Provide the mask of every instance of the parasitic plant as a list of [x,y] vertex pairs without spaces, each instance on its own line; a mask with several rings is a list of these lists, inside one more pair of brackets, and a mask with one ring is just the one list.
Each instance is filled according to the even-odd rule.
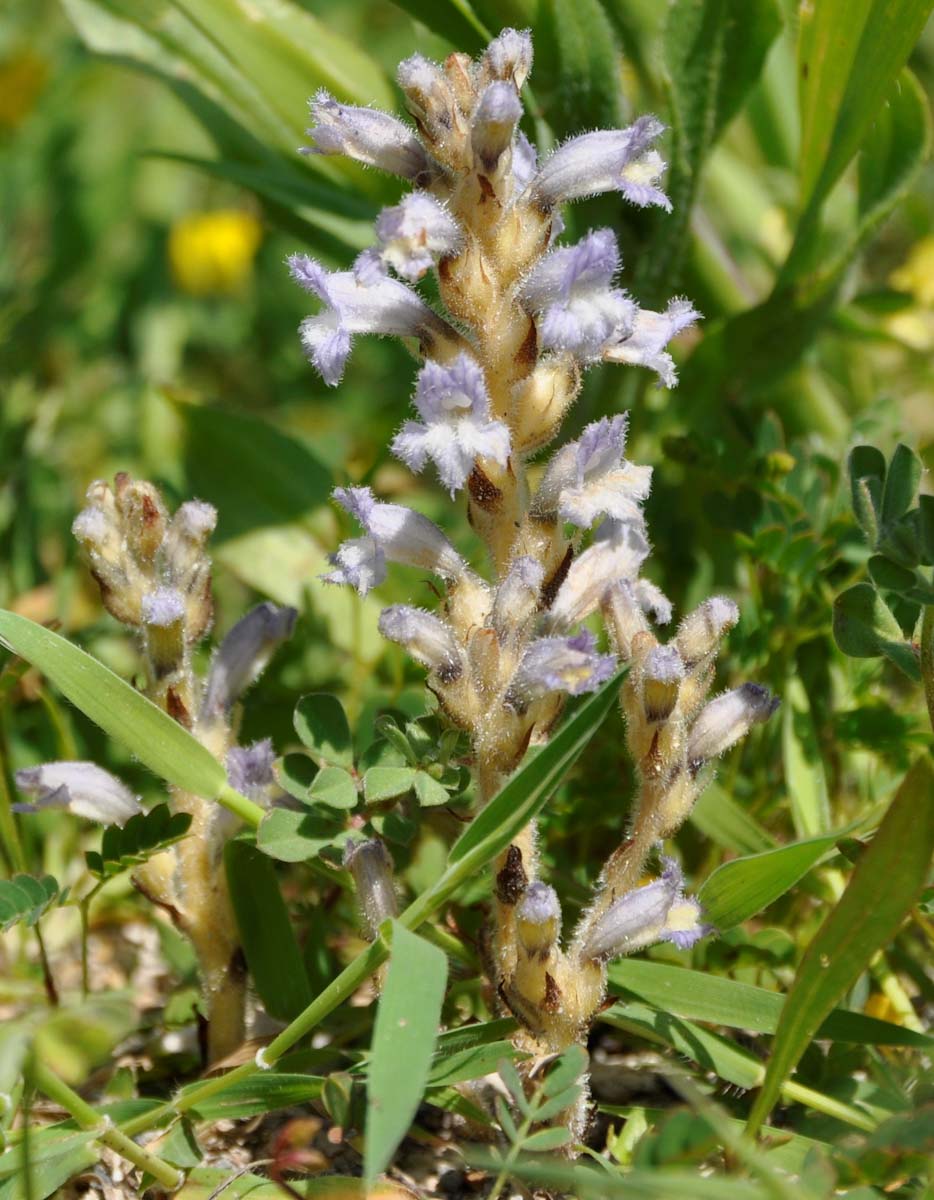
[[[382,610],[379,630],[419,662],[447,720],[468,735],[479,803],[487,803],[532,745],[547,739],[569,697],[595,690],[628,665],[620,697],[639,783],[630,829],[604,866],[579,925],[562,941],[561,905],[553,888],[540,879],[535,827],[527,827],[495,864],[488,966],[499,1001],[520,1021],[522,1045],[534,1053],[551,1054],[583,1039],[604,997],[607,961],[664,939],[686,948],[709,931],[674,859],[663,858],[657,879],[642,881],[654,847],[677,831],[712,774],[712,762],[778,704],[764,688],[749,683],[709,700],[720,642],[739,617],[733,601],[715,596],[688,615],[665,644],[653,630],[671,621],[671,603],[640,573],[651,550],[643,510],[652,471],[625,458],[626,414],[603,417],[550,453],[541,472],[532,460],[555,442],[588,367],[606,361],[651,368],[666,388],[677,382],[668,342],[700,318],[687,299],[673,298],[663,312],[646,311],[616,283],[622,260],[613,231],[596,228],[571,245],[560,242],[562,203],[614,190],[636,205],[671,208],[658,182],[666,166],[654,146],[664,126],[645,115],[626,128],[574,136],[542,160],[521,130],[521,90],[533,65],[530,34],[506,29],[476,61],[455,53],[440,66],[417,54],[400,65],[398,79],[415,127],[383,112],[341,104],[324,91],[313,98],[310,154],[343,155],[406,179],[413,189],[376,221],[376,242],[346,270],[331,272],[302,253],[289,259],[293,279],[321,302],[299,331],[308,357],[328,385],[339,384],[355,333],[388,334],[415,341],[422,360],[414,391],[415,418],[404,421],[390,448],[415,473],[432,465],[452,499],[464,492],[469,521],[488,549],[489,577],[479,576],[438,526],[408,507],[380,501],[368,487],[337,488],[335,498],[362,530],[336,550],[326,581],[367,593],[383,581],[390,561],[430,571],[443,585],[437,612],[398,603]],[[431,306],[412,285],[433,270],[444,313]],[[388,860],[371,845],[358,853],[377,866],[383,894]],[[613,653],[602,652],[590,627],[600,619]],[[373,871],[355,870],[356,881],[367,886]]]
[[[144,655],[146,696],[194,735],[225,766],[232,787],[256,803],[268,804],[278,792],[273,777],[274,750],[267,739],[246,747],[237,744],[241,696],[260,673],[279,644],[292,634],[296,610],[262,603],[237,622],[222,641],[203,680],[193,670],[192,653],[209,632],[213,621],[210,560],[206,547],[218,517],[212,505],[188,500],[171,516],[157,488],[121,472],[112,487],[98,480],[88,489],[87,504],[74,521],[73,532],[84,551],[106,608],[119,622],[138,633]],[[211,1063],[231,1053],[243,1041],[247,977],[224,870],[223,847],[237,827],[236,817],[212,801],[172,787],[172,808],[192,817],[186,838],[140,864],[132,876],[138,889],[166,912],[191,942],[198,958],[207,1024],[206,1055]],[[128,786],[94,764],[63,761],[17,771],[17,784],[33,801],[20,807],[61,807],[104,824],[122,825],[142,809]]]

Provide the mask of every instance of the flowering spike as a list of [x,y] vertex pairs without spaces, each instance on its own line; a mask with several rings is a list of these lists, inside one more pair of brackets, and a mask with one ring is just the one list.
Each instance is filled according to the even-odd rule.
[[64,808],[78,816],[107,825],[123,825],[133,816],[143,811],[139,800],[123,782],[105,770],[90,762],[59,761],[17,770],[15,776],[17,787],[26,794],[34,798],[31,803],[14,805],[16,811],[36,811],[47,808]]
[[598,361],[606,348],[631,332],[636,306],[621,290],[610,286],[620,266],[620,257],[615,237],[608,228],[591,232],[577,244],[551,250],[534,268],[522,285],[522,298],[529,310],[538,315],[538,330],[542,348],[572,353],[585,362]]
[[306,154],[342,155],[413,181],[423,180],[432,174],[429,157],[410,128],[393,116],[378,110],[339,103],[325,90],[320,90],[312,101],[310,107],[315,126],[305,132],[313,139],[314,145],[303,149]]
[[414,402],[423,422],[407,421],[392,443],[392,451],[415,472],[421,471],[429,458],[436,464],[441,479],[452,495],[464,485],[478,458],[490,458],[503,467],[508,461],[510,446],[509,430],[501,421],[490,420],[488,395],[482,370],[473,358],[463,353],[447,366],[429,360],[420,372]]
[[627,363],[648,367],[656,372],[661,383],[669,389],[677,384],[677,373],[671,355],[666,352],[665,347],[678,334],[689,328],[701,318],[701,314],[685,298],[675,298],[670,301],[664,314],[642,309],[637,311],[630,336],[605,350],[604,357],[607,361]]
[[[643,189],[647,172],[655,181],[664,166],[658,156],[647,154],[652,144],[664,130],[663,124],[654,116],[642,116],[624,130],[603,130],[574,137],[555,150],[542,166],[532,184],[532,197],[542,207],[548,209],[562,202],[610,191],[619,190],[635,203],[654,203],[670,209],[666,196],[652,188],[653,198]],[[633,184],[640,185],[634,192]]]

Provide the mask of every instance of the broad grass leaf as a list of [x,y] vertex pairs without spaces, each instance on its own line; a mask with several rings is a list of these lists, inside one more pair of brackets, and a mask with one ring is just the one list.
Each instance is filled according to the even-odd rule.
[[907,61],[931,11],[931,0],[825,0],[802,6],[799,16],[798,58],[801,125],[801,151],[799,169],[802,207],[819,207],[861,145],[882,109],[887,94]]
[[584,129],[617,128],[622,124],[620,62],[614,29],[599,0],[547,0],[539,9],[539,19],[534,30],[536,59],[533,81],[537,98],[541,99],[557,135],[563,137]]
[[42,1200],[57,1193],[63,1185],[97,1161],[98,1155],[93,1145],[96,1135],[94,1131],[80,1131],[70,1130],[53,1139],[44,1141],[41,1146],[31,1145],[29,1186],[25,1180],[23,1150],[21,1144],[0,1155],[0,1200]]
[[806,840],[730,861],[718,867],[704,883],[698,895],[706,918],[719,932],[724,932],[764,909],[786,892],[834,846],[838,835],[834,834]]
[[774,1104],[785,1079],[791,1073],[827,1015],[858,978],[876,952],[891,941],[924,886],[934,850],[934,763],[927,753],[916,762],[905,777],[871,844],[863,853],[842,896],[805,951],[782,1013],[764,1083],[749,1119],[749,1131],[755,1134]]
[[[247,1078],[235,1080],[220,1093],[206,1099],[187,1110],[194,1119],[208,1121],[243,1119],[298,1105],[306,1105],[320,1097],[325,1082],[320,1076],[272,1072],[257,1073]],[[199,1086],[195,1083],[181,1089],[179,1094],[182,1098]]]
[[392,925],[392,947],[389,968],[380,998],[374,1028],[368,1077],[364,1161],[364,1178],[370,1186],[390,1161],[412,1120],[424,1093],[438,1032],[447,976],[447,961],[443,952],[394,921]]
[[253,982],[267,1012],[275,1019],[289,1021],[311,1003],[312,995],[302,956],[278,882],[275,867],[270,858],[250,843],[236,838],[226,844],[224,851],[225,865],[231,900],[244,952]]
[[754,853],[775,847],[774,838],[752,815],[715,781],[707,787],[692,809],[689,820],[701,833],[723,848],[740,855]]
[[[609,967],[609,980],[612,988],[620,988],[656,1008],[690,1020],[697,1020],[758,1033],[773,1034],[777,1029],[785,999],[783,995],[754,985],[704,972],[633,958],[620,960]],[[934,1037],[892,1023],[842,1009],[835,1009],[823,1021],[816,1036],[822,1039],[868,1045],[899,1045],[925,1049],[934,1048]]]
[[17,614],[0,609],[0,643],[35,666],[84,714],[164,780],[196,795],[211,799],[216,798],[227,783],[223,765],[185,729],[106,667],[59,635]]

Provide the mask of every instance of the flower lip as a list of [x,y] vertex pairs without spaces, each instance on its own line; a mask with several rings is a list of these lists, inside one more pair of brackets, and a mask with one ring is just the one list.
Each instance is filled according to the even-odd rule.
[[[664,125],[654,116],[644,115],[625,129],[595,131],[572,138],[556,149],[542,165],[531,186],[533,199],[546,210],[558,203],[618,189],[634,203],[645,202],[643,197],[650,196],[649,203],[667,205],[667,199],[652,184],[664,165],[657,155],[649,160],[647,154],[651,145],[664,131]],[[632,188],[632,181],[638,184],[637,191]],[[646,179],[647,173],[651,178],[651,184]]]
[[94,763],[75,761],[59,761],[21,769],[15,773],[17,788],[34,799],[30,803],[13,805],[16,811],[32,812],[47,808],[64,808],[77,815],[102,824],[124,825],[130,818],[143,811],[139,799],[122,781]]

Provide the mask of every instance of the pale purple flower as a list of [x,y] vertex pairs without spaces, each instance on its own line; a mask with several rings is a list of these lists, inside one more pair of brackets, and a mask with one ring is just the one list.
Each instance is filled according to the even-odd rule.
[[348,513],[356,518],[365,531],[365,536],[344,542],[329,560],[336,569],[323,577],[328,582],[352,585],[363,595],[385,579],[387,560],[431,571],[448,580],[456,580],[466,572],[466,564],[442,531],[429,519],[407,507],[377,501],[369,487],[335,488],[334,497]]
[[664,313],[641,309],[636,312],[631,333],[628,338],[613,344],[606,349],[603,356],[608,361],[619,362],[648,367],[657,373],[660,383],[669,389],[677,385],[677,374],[673,360],[665,348],[673,338],[693,325],[702,316],[686,298],[675,298],[670,301]]
[[225,717],[248,688],[260,675],[279,646],[292,635],[297,615],[295,608],[276,606],[268,601],[254,607],[232,627],[222,641],[213,659],[206,681],[199,717],[201,722],[210,722]]
[[655,204],[670,210],[668,199],[654,186],[664,167],[663,160],[649,148],[664,130],[664,125],[654,116],[647,115],[637,119],[631,126],[621,130],[602,130],[574,137],[555,150],[543,164],[531,186],[533,198],[544,208],[581,197],[617,190],[637,205]]
[[697,718],[690,732],[687,755],[692,768],[697,769],[706,762],[722,754],[744,736],[754,724],[763,723],[771,717],[780,705],[780,700],[772,695],[768,689],[755,683],[747,683],[722,694],[706,704]]
[[16,785],[22,792],[34,798],[31,803],[13,805],[14,811],[31,812],[49,808],[63,808],[79,816],[102,824],[122,826],[133,816],[143,811],[138,797],[120,780],[95,764],[88,762],[59,761],[21,769],[15,772]]
[[665,625],[671,621],[673,610],[671,602],[664,594],[658,586],[646,579],[640,578],[633,583],[632,588],[635,599],[641,609],[650,616],[656,624]]
[[583,528],[590,528],[599,517],[604,516],[642,526],[643,518],[641,506],[650,492],[652,471],[650,467],[633,464],[624,459],[627,419],[624,413],[610,418],[603,418],[586,426],[580,438],[564,446],[551,460],[533,502],[534,511],[542,517],[554,516]]
[[670,941],[680,948],[688,948],[711,930],[700,922],[701,908],[694,899],[683,895],[684,880],[680,868],[673,859],[663,859],[663,875],[657,879],[620,896],[590,928],[584,940],[582,956],[594,960],[608,960],[640,949],[659,941]]
[[677,701],[680,687],[686,673],[684,664],[675,646],[656,645],[648,652],[642,664],[642,699],[645,718],[651,722],[666,721],[671,714]]
[[522,285],[522,299],[528,309],[536,315],[541,348],[572,353],[585,362],[597,361],[608,346],[630,333],[637,306],[622,291],[610,285],[620,266],[618,246],[611,229],[592,231],[577,244],[552,249],[533,269]]
[[371,333],[401,336],[418,336],[425,330],[438,327],[440,320],[412,289],[374,268],[371,256],[362,256],[354,270],[328,273],[319,263],[305,255],[295,253],[288,261],[292,276],[302,287],[320,299],[324,306],[320,313],[303,321],[300,327],[301,339],[308,357],[328,385],[335,386],[340,381],[351,346],[352,334]]
[[226,759],[228,781],[235,790],[255,801],[260,802],[268,798],[269,790],[275,783],[273,768],[276,756],[271,740],[267,738],[256,742],[247,747],[235,746],[229,750]]
[[533,59],[533,48],[530,30],[518,31],[508,27],[489,43],[481,59],[481,68],[492,78],[510,81],[516,88],[520,90],[530,73]]
[[596,690],[612,676],[616,668],[616,659],[612,656],[597,653],[594,635],[585,629],[572,637],[542,637],[531,642],[524,653],[508,690],[507,702],[510,706],[520,708],[536,698],[554,692],[566,692],[574,696]]
[[650,551],[642,526],[628,521],[606,520],[597,528],[592,545],[573,561],[548,613],[548,625],[555,630],[566,630],[580,622],[601,605],[608,592],[622,584],[632,585]]
[[442,481],[452,495],[465,484],[477,458],[490,458],[502,466],[507,464],[510,448],[509,429],[503,422],[491,419],[488,394],[482,369],[472,356],[461,354],[447,366],[429,359],[419,373],[414,402],[422,421],[407,421],[392,442],[391,450],[415,472],[421,471],[429,459],[435,463]]
[[376,233],[380,248],[380,259],[391,266],[396,273],[407,280],[416,281],[440,259],[456,253],[462,243],[463,235],[457,222],[444,205],[426,192],[414,191],[405,196],[399,204],[383,209],[376,221]]
[[464,673],[464,656],[450,626],[435,614],[407,605],[392,605],[382,611],[378,622],[380,633],[387,639],[403,646],[413,658],[438,676],[445,683],[453,682]]
[[305,154],[342,155],[413,181],[418,181],[431,175],[431,164],[428,155],[410,127],[388,113],[373,109],[342,104],[336,100],[325,90],[320,90],[310,104],[314,127],[305,132],[313,139],[314,145],[302,149]]

